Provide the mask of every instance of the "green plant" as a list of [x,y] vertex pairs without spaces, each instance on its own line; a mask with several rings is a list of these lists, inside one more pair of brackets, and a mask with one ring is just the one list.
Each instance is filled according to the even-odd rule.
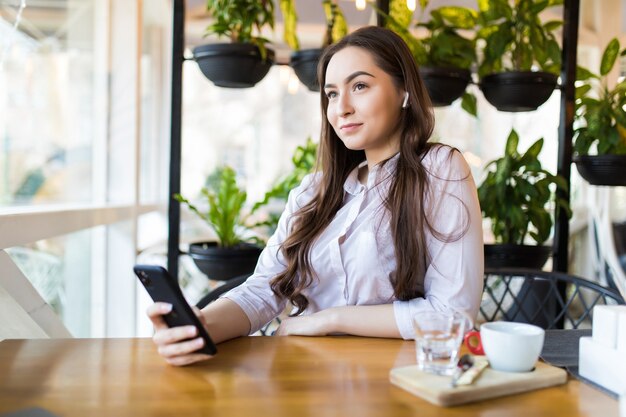
[[202,188],[201,195],[208,201],[208,208],[205,213],[180,194],[173,195],[176,200],[184,204],[194,213],[206,222],[214,231],[217,237],[219,247],[235,247],[245,241],[253,241],[258,244],[258,238],[254,237],[246,239],[242,235],[242,231],[249,231],[250,227],[246,225],[247,216],[243,215],[243,208],[247,198],[247,193],[237,185],[236,174],[232,168],[225,166],[217,170],[209,186]]
[[612,39],[604,51],[602,56],[599,76],[586,69],[579,67],[577,73],[578,85],[576,89],[576,117],[583,125],[575,130],[574,138],[575,142],[574,149],[579,154],[588,154],[594,143],[598,155],[611,154],[626,155],[626,79],[620,82],[613,88],[609,89],[606,77],[612,70],[619,55],[626,56],[626,48],[620,52],[620,45],[618,39]]
[[[291,190],[300,184],[305,176],[314,170],[317,154],[318,145],[312,141],[309,136],[304,146],[298,146],[294,152],[292,159],[293,170],[284,176],[278,179],[271,189],[265,193],[264,198],[253,206],[251,212],[254,213],[260,208],[269,204],[272,199],[276,199],[286,201]],[[267,226],[272,232],[276,227],[281,213],[269,213],[269,218],[262,222],[255,224],[255,226]]]
[[508,0],[478,0],[478,24],[477,39],[484,40],[483,57],[478,69],[478,73],[481,77],[490,73],[509,71],[529,71],[536,65],[544,71],[558,75],[561,67],[561,50],[554,34],[555,30],[562,26],[563,21],[555,20],[542,23],[538,15],[549,7],[563,4],[563,0],[516,0],[512,2]]
[[[416,37],[408,30],[412,24],[412,12],[407,8],[405,0],[390,0],[389,15],[374,6],[377,11],[385,17],[386,27],[394,31],[405,40],[419,66],[450,67],[469,69],[475,60],[475,42],[459,34],[458,30],[472,30],[476,24],[477,12],[469,8],[453,6],[446,6],[435,9],[430,12],[430,19],[424,23],[419,21],[415,26],[427,28],[428,36],[421,38]],[[419,0],[422,12],[428,5],[430,0]]]
[[555,201],[557,205],[564,208],[571,217],[568,201],[554,197],[554,189],[567,190],[567,183],[563,177],[551,174],[542,168],[538,157],[543,145],[543,138],[538,139],[523,155],[517,152],[519,137],[515,130],[512,130],[507,140],[504,157],[488,162],[486,168],[488,172],[487,177],[478,189],[479,201],[484,217],[491,219],[491,228],[497,243],[523,244],[527,234],[539,245],[548,239],[553,224],[553,220],[548,207],[551,200]]
[[[348,33],[348,27],[345,18],[339,6],[330,0],[322,0],[322,6],[324,10],[326,22],[326,29],[322,43],[322,47],[328,46],[336,42]],[[296,11],[295,4],[295,0],[280,0],[280,6],[284,19],[284,30],[283,37],[286,43],[294,50],[299,50],[300,46],[296,31],[298,17]]]
[[[432,10],[428,21],[421,22],[419,18],[416,26],[428,29],[428,35],[422,38],[415,37],[409,29],[412,24],[412,18],[413,12],[408,9],[405,0],[390,0],[388,15],[375,7],[378,12],[385,16],[386,26],[398,34],[407,44],[419,66],[432,67],[451,67],[469,70],[476,60],[475,41],[459,34],[460,30],[469,31],[473,30],[477,23],[478,13],[472,9],[456,6],[445,6]],[[476,116],[476,97],[468,93],[464,93],[461,106],[469,113]],[[420,0],[420,6],[422,13],[429,4],[429,0]]]
[[206,0],[207,10],[214,19],[214,22],[207,27],[206,34],[215,34],[219,36],[228,36],[232,42],[247,43],[251,43],[258,46],[264,59],[266,55],[265,44],[269,42],[268,39],[258,36],[266,25],[267,26],[274,29],[274,4],[272,0]]

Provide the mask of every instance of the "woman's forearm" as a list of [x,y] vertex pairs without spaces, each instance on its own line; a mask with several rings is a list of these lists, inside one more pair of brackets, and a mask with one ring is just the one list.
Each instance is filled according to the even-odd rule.
[[387,304],[383,305],[350,306],[336,307],[326,310],[330,314],[329,323],[329,333],[339,333],[362,336],[394,338],[400,338],[401,336],[397,326],[394,313],[394,309],[392,304]]
[[250,331],[250,322],[247,316],[237,303],[225,298],[221,298],[206,306],[202,311],[206,327],[209,334],[214,342],[218,343],[238,337],[248,335]]

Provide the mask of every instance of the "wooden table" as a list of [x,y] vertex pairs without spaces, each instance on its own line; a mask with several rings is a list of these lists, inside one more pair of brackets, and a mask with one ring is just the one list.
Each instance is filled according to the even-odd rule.
[[396,340],[349,337],[247,337],[220,344],[218,356],[204,364],[181,368],[167,366],[157,354],[150,339],[92,339],[8,340],[0,343],[0,413],[38,406],[62,417],[104,416],[109,417],[134,416],[251,416],[293,417],[320,416],[455,416],[459,415],[502,416],[618,416],[618,402],[590,387],[573,380],[562,386],[451,408],[436,407],[391,384],[388,376],[391,368],[415,363],[414,343]]

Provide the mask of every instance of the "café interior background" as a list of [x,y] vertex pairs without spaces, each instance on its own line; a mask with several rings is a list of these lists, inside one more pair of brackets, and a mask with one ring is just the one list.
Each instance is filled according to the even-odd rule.
[[[74,337],[89,337],[149,335],[151,330],[143,312],[149,300],[132,275],[132,266],[138,261],[164,263],[166,249],[172,32],[170,0],[0,0],[0,250],[0,299],[18,315],[25,304],[46,301],[36,320],[54,330],[63,327]],[[194,61],[187,61],[183,69],[182,152],[182,195],[195,196],[218,165],[228,164],[236,170],[250,202],[258,201],[276,178],[290,169],[292,151],[309,137],[318,140],[320,121],[318,94],[308,91],[287,65],[275,65],[257,87],[240,90],[214,87],[201,73]],[[471,166],[477,183],[482,180],[485,162],[500,156],[511,126],[520,134],[522,150],[542,136],[546,141],[540,158],[545,168],[555,173],[560,97],[558,90],[537,111],[525,113],[500,113],[487,103],[476,86],[471,86],[478,98],[478,120],[463,112],[458,99],[452,106],[435,109],[437,124],[434,138],[461,149]],[[604,46],[616,33],[626,46],[626,0],[582,0],[577,63],[596,69]],[[593,247],[587,228],[589,206],[595,203],[595,194],[572,168],[572,273],[592,277],[597,266],[590,262]],[[321,1],[297,1],[301,47],[320,47],[324,29]],[[192,47],[214,39],[202,38],[208,19],[203,0],[187,0],[186,33],[187,56]],[[181,260],[183,283],[189,298],[195,297],[207,286],[206,279],[184,256]],[[354,1],[338,1],[351,29],[375,22],[370,8],[357,12]],[[181,243],[207,238],[211,231],[183,211]],[[626,219],[626,194],[623,187],[614,188],[610,200],[612,216],[617,222]],[[290,51],[282,40],[282,23],[279,16],[274,33],[265,33],[273,42],[279,60],[286,60]],[[445,4],[472,6],[473,1],[431,1],[431,8]],[[626,66],[624,59],[613,77],[625,76]],[[485,225],[485,241],[489,241],[489,226]]]

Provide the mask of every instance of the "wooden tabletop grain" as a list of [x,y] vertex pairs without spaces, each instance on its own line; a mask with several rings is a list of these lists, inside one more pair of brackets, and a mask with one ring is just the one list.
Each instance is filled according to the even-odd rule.
[[181,368],[169,366],[159,358],[150,339],[77,339],[7,340],[0,343],[0,414],[39,406],[61,417],[105,416],[110,417],[137,416],[251,416],[293,417],[320,416],[485,416],[618,416],[618,402],[591,387],[572,380],[561,386],[450,408],[443,408],[432,405],[391,384],[388,377],[391,368],[413,364],[415,360],[414,343],[406,341],[355,337],[247,337],[220,344],[218,356],[205,363]]

